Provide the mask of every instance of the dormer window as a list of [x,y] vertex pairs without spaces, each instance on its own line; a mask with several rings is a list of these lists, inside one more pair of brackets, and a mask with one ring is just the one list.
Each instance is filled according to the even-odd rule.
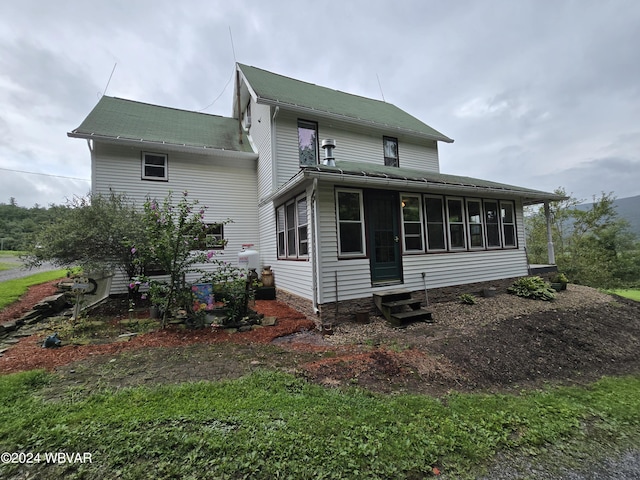
[[318,127],[316,122],[302,120],[298,120],[299,159],[300,166],[317,165],[318,163],[318,134],[317,136]]
[[384,162],[385,166],[399,167],[398,142],[397,138],[389,137],[384,136],[383,140]]

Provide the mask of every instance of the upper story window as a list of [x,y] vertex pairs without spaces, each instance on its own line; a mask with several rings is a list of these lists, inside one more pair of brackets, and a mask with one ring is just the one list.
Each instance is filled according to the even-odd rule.
[[142,179],[149,180],[168,181],[168,159],[166,154],[148,153],[143,151],[142,156]]
[[384,136],[383,139],[384,161],[386,166],[399,167],[398,142],[397,138],[389,137]]
[[316,122],[302,120],[298,120],[298,133],[299,155],[299,161],[301,166],[312,165],[318,164],[318,127]]

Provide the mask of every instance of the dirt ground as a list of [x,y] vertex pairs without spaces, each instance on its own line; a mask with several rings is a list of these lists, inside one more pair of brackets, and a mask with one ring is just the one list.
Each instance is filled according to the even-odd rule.
[[[369,324],[347,324],[336,327],[332,336],[323,336],[315,330],[312,322],[282,303],[275,301],[257,301],[255,310],[278,318],[277,325],[240,333],[229,333],[213,328],[187,331],[173,328],[126,337],[99,334],[87,345],[71,345],[63,339],[63,348],[46,350],[41,347],[46,331],[22,339],[0,357],[0,374],[42,367],[57,372],[57,381],[48,389],[51,397],[66,394],[70,387],[79,394],[138,385],[205,380],[216,381],[236,378],[257,369],[278,369],[302,376],[327,387],[358,386],[377,392],[401,392],[441,395],[451,391],[515,391],[552,384],[587,383],[606,375],[639,374],[640,367],[640,303],[607,295],[590,288],[572,285],[553,302],[527,300],[503,293],[491,298],[480,298],[475,306],[453,302],[430,305],[436,323],[415,323],[404,329],[393,328],[381,317],[372,317]],[[91,316],[106,316],[115,333],[127,332],[125,302],[111,301]],[[50,294],[50,289],[38,286],[20,301],[23,305]],[[0,322],[10,319],[5,310]],[[145,317],[147,312],[139,311],[137,317]],[[20,311],[17,303],[11,311]]]

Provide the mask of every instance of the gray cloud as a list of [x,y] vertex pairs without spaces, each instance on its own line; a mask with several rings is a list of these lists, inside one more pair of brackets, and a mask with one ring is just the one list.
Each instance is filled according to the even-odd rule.
[[[561,0],[554,2],[495,0],[461,2],[360,0],[346,2],[281,0],[275,4],[248,1],[154,0],[95,2],[24,0],[0,3],[0,167],[84,178],[89,177],[89,154],[83,142],[66,138],[66,132],[77,126],[97,101],[117,63],[107,94],[186,109],[204,109],[224,90],[236,60],[299,79],[369,97],[384,98],[455,139],[455,144],[440,146],[442,171],[548,190],[561,186],[582,196],[613,191],[620,197],[640,194],[636,173],[640,159],[640,122],[637,47],[640,43],[640,4],[633,1]],[[31,203],[49,204],[51,199],[87,193],[83,185],[39,177],[37,181],[20,174],[8,184],[4,170],[0,182],[0,202],[14,183],[22,183]],[[206,112],[228,116],[232,109],[232,83]]]

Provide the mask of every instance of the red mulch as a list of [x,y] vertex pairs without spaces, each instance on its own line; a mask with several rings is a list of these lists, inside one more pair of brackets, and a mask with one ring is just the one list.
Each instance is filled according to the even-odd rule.
[[38,285],[31,286],[28,291],[15,302],[6,307],[0,311],[0,324],[12,320],[20,318],[22,315],[31,310],[34,305],[46,297],[53,295],[57,292],[57,285],[60,281],[59,279]]
[[[68,345],[55,349],[42,349],[43,336],[34,336],[23,338],[0,358],[0,373],[10,373],[35,369],[52,370],[56,368],[93,355],[114,354],[129,350],[158,347],[171,347],[202,343],[212,343],[229,342],[241,344],[256,343],[268,344],[276,338],[304,330],[312,330],[316,325],[296,311],[278,301],[256,301],[255,309],[266,316],[277,316],[277,325],[248,331],[230,334],[218,329],[210,328],[198,330],[181,330],[174,328],[167,328],[163,330],[139,335],[126,342],[116,342],[107,344],[85,345]],[[31,302],[27,310],[44,297],[33,300],[37,295],[31,291],[17,302],[21,304]],[[41,295],[49,290],[31,287]],[[20,311],[12,305],[14,311]]]

